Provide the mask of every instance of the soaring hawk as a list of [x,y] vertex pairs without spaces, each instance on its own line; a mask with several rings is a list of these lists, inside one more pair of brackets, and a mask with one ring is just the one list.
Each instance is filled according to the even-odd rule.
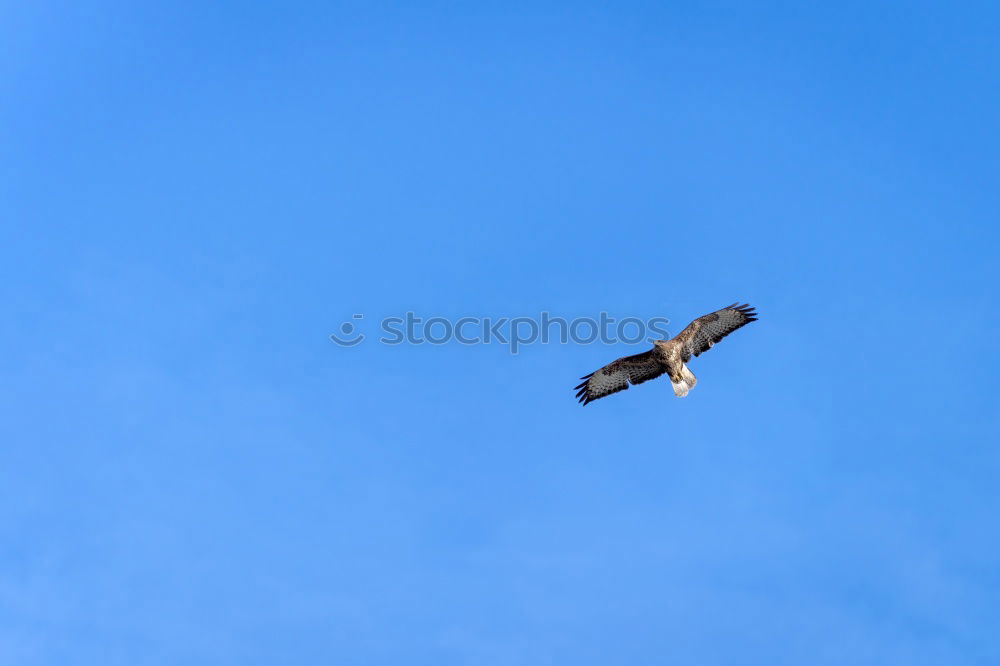
[[696,319],[671,340],[656,340],[652,349],[643,353],[621,358],[582,378],[583,382],[576,387],[578,401],[584,405],[611,394],[627,389],[630,384],[636,385],[668,373],[676,397],[685,397],[697,381],[695,375],[686,367],[692,356],[698,356],[731,333],[749,323],[757,320],[755,309],[746,304],[734,304]]

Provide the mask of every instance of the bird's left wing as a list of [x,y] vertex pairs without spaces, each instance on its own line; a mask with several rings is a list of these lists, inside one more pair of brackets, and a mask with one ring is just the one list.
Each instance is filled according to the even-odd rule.
[[646,352],[621,358],[580,379],[586,380],[574,388],[578,391],[576,396],[584,406],[592,401],[626,389],[631,384],[635,385],[655,378],[666,372],[666,368],[655,359],[652,350]]
[[713,346],[729,334],[747,324],[757,320],[755,310],[752,306],[745,304],[741,305],[734,304],[696,319],[673,339],[682,343],[682,359],[685,363],[689,361],[692,354],[696,357]]

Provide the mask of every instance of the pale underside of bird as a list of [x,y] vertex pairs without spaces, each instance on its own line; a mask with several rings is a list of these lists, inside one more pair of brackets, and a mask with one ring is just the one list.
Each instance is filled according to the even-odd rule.
[[652,349],[642,353],[621,358],[582,378],[583,382],[576,387],[578,401],[584,405],[593,401],[663,375],[667,373],[677,397],[685,397],[698,381],[687,365],[692,356],[696,357],[734,331],[757,319],[754,308],[746,304],[734,304],[696,319],[671,340],[656,340]]

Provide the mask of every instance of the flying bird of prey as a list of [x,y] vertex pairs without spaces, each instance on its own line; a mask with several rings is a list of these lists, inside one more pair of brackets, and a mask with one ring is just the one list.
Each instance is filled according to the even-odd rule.
[[686,365],[694,354],[695,358],[734,331],[749,323],[757,320],[755,309],[746,304],[734,304],[698,318],[671,340],[656,340],[652,349],[646,352],[621,358],[582,378],[583,382],[575,387],[579,401],[584,405],[611,394],[627,389],[630,384],[636,385],[665,374],[669,376],[676,397],[685,397],[698,380]]

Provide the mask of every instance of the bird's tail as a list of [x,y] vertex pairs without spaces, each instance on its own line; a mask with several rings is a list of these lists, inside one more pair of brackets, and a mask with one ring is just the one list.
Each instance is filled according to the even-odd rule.
[[680,397],[686,397],[691,389],[696,385],[697,381],[695,376],[686,365],[682,365],[680,382],[675,382],[671,381],[675,396]]

